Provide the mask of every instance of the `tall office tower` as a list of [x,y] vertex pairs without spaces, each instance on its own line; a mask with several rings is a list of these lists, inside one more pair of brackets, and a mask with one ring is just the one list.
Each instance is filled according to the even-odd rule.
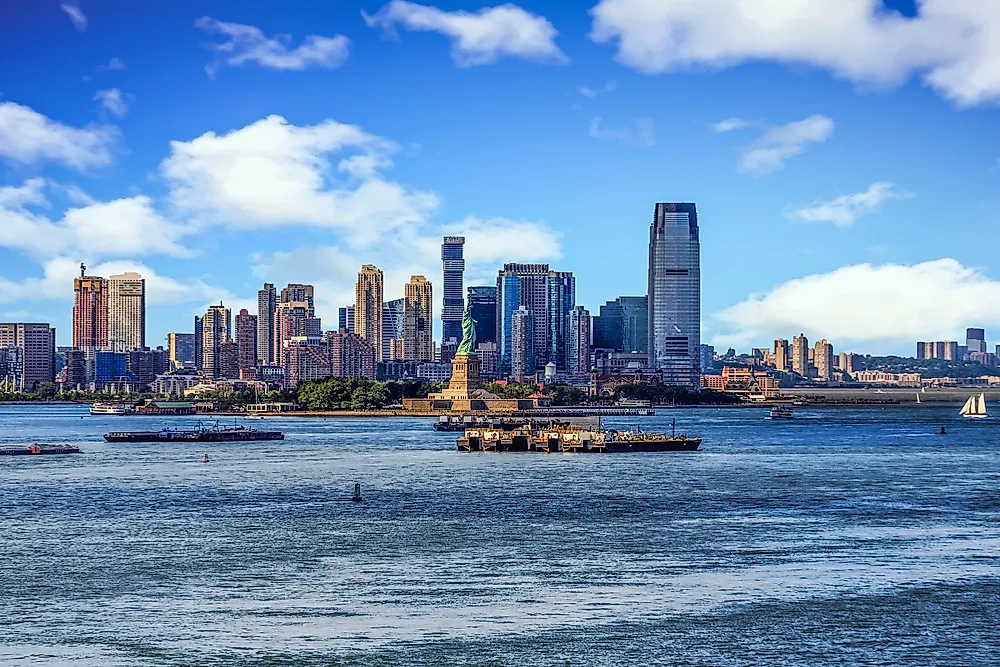
[[535,327],[534,316],[531,310],[522,306],[513,312],[511,324],[511,367],[510,376],[516,382],[524,382],[530,375],[534,374],[537,367],[537,360],[536,345],[534,339]]
[[204,358],[203,353],[202,318],[199,316],[194,316],[194,367],[201,372]]
[[404,353],[406,361],[432,361],[434,357],[433,336],[433,305],[432,284],[423,276],[412,276],[409,283],[405,285],[404,290],[405,296]]
[[[274,342],[279,363],[283,363],[285,356],[284,352],[293,339],[304,339],[306,344],[318,345],[322,336],[321,319],[313,316],[310,311],[308,302],[279,302],[275,312]],[[296,344],[303,342],[299,340]]]
[[442,344],[452,339],[462,341],[462,320],[465,307],[463,289],[463,277],[465,266],[463,255],[463,248],[465,241],[465,237],[455,236],[445,236],[441,248],[441,257],[443,264],[443,305],[441,317],[442,325]]
[[354,332],[355,316],[355,306],[349,306],[347,307],[342,307],[338,309],[338,329],[352,333]]
[[817,378],[828,381],[833,379],[834,359],[833,345],[822,339],[815,344],[814,349],[814,364],[817,370]]
[[194,365],[195,357],[195,338],[194,334],[179,333],[168,333],[168,359],[172,368],[177,369],[187,366]]
[[240,379],[254,379],[256,375],[258,344],[258,317],[251,314],[245,309],[241,309],[235,320],[235,342],[237,346],[237,355],[239,374]]
[[383,272],[373,265],[363,265],[356,284],[356,296],[354,326],[354,332],[370,343],[376,349],[376,361],[382,361],[383,307]]
[[853,376],[855,369],[855,354],[842,352],[838,356],[838,368],[849,376]]
[[497,342],[497,288],[486,286],[469,286],[467,290],[467,301],[471,316],[474,320],[477,343]]
[[395,338],[390,341],[390,350],[388,360],[393,361],[401,361],[405,360],[405,338]]
[[591,317],[589,311],[582,306],[576,306],[570,312],[567,317],[566,371],[576,375],[583,375],[589,372],[590,368],[591,334]]
[[969,353],[977,352],[984,353],[988,350],[987,349],[985,338],[985,330],[980,328],[967,328],[967,341],[966,346]]
[[258,293],[257,338],[257,365],[264,365],[276,363],[276,352],[274,342],[274,318],[277,302],[275,286],[270,283],[264,283],[263,288]]
[[512,368],[512,332],[513,312],[522,306],[531,311],[533,318],[533,342],[536,352],[534,367],[544,366],[548,358],[548,333],[549,329],[548,310],[548,294],[549,266],[545,264],[525,264],[509,263],[498,273],[497,284],[497,340],[501,358],[502,372],[509,372]]
[[331,365],[331,372],[334,377],[351,377],[375,379],[377,366],[375,348],[367,341],[356,334],[343,331],[331,331],[326,334],[327,343]]
[[301,284],[289,283],[280,293],[279,302],[303,302],[307,304],[309,315],[315,315],[314,300],[314,286],[306,284]]
[[787,341],[783,339],[776,339],[774,342],[774,364],[775,370],[782,372],[787,372],[789,369],[789,346]]
[[548,321],[547,332],[549,340],[547,362],[555,363],[558,369],[567,369],[567,353],[568,335],[567,330],[569,314],[576,305],[575,300],[575,279],[572,272],[550,271],[548,275],[547,294],[547,309]]
[[107,280],[101,277],[85,276],[85,266],[81,265],[81,277],[74,279],[75,301],[73,311],[73,348],[89,350],[108,348],[108,325]]
[[401,298],[392,301],[386,302],[383,309],[383,329],[382,348],[383,360],[388,360],[393,359],[391,346],[393,340],[405,338],[405,308],[406,298]]
[[643,353],[648,351],[648,298],[644,296],[620,296],[616,300],[607,302],[600,307],[599,315],[593,318],[592,324],[593,336],[593,348],[598,349],[607,349],[620,352],[636,352]]
[[805,335],[800,333],[799,336],[793,337],[791,349],[791,357],[792,371],[805,378],[809,378],[809,351],[808,340]]
[[166,373],[170,370],[170,364],[167,352],[161,346],[154,350],[148,349],[131,350],[127,354],[127,371],[134,376],[137,386],[143,389],[148,388],[156,379],[160,375]]
[[[23,391],[34,391],[40,383],[46,382],[50,383],[55,381],[55,330],[47,323],[0,323],[0,348],[17,349],[12,355],[16,357],[18,367],[15,389]],[[0,377],[0,382],[5,378]]]
[[128,351],[145,348],[145,280],[137,273],[129,272],[109,277],[107,282],[108,294],[107,298],[108,310],[108,335],[110,348],[114,351]]
[[650,228],[648,275],[648,306],[649,366],[662,372],[665,384],[696,388],[700,386],[700,254],[699,231],[696,208],[694,203],[656,203],[654,211],[654,218]]
[[715,350],[714,346],[703,344],[699,345],[700,351],[700,366],[701,372],[714,368]]
[[216,378],[223,377],[224,370],[223,345],[231,341],[231,312],[220,303],[218,306],[210,306],[205,314],[201,319],[201,346],[202,359],[201,370],[208,375]]

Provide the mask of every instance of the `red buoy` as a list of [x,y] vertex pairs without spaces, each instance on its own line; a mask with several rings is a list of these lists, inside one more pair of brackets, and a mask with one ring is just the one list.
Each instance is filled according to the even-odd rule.
[[209,461],[209,457],[207,453],[205,453],[204,456],[202,463],[208,463]]

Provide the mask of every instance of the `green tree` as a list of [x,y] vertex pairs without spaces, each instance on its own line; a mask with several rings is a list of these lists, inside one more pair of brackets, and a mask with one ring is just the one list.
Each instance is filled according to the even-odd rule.
[[543,393],[550,397],[554,406],[574,406],[584,404],[589,400],[586,392],[579,388],[563,384],[546,386]]

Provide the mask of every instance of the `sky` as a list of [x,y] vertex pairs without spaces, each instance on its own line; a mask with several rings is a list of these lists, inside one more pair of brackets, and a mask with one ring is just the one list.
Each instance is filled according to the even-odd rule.
[[62,346],[71,343],[72,279],[83,261],[93,276],[137,270],[147,279],[147,344],[165,344],[166,333],[191,331],[193,316],[217,301],[254,312],[260,284],[315,283],[318,316],[332,329],[339,306],[351,304],[359,266],[370,262],[385,270],[385,299],[398,298],[413,273],[428,276],[441,309],[441,236],[466,235],[466,285],[490,284],[505,261],[545,262],[577,276],[577,301],[596,315],[602,302],[646,292],[648,231],[656,201],[691,201],[698,205],[701,236],[703,342],[745,350],[799,334],[831,340],[838,352],[913,354],[916,340],[964,340],[965,327],[981,326],[1000,344],[1000,261],[997,254],[1000,205],[1000,5],[992,0],[592,0],[583,4],[534,0],[511,3],[308,0],[297,2],[7,0],[0,5],[0,320],[50,321]]

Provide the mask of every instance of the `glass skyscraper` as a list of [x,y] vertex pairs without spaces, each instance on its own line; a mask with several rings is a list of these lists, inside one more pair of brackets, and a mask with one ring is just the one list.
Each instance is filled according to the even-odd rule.
[[656,203],[654,211],[654,218],[650,228],[648,275],[648,308],[649,364],[652,368],[662,370],[665,384],[698,388],[700,384],[700,246],[696,207],[694,203]]
[[469,286],[467,290],[467,300],[471,315],[475,323],[475,329],[477,343],[497,342],[497,288],[489,286]]
[[648,351],[648,300],[646,296],[622,296],[601,306],[598,317],[593,318],[593,344],[595,349],[608,349],[620,352],[637,352],[644,353]]
[[463,279],[465,264],[463,256],[463,248],[466,237],[444,237],[441,249],[441,257],[443,264],[443,305],[441,318],[442,324],[442,344],[453,338],[461,342],[462,334],[461,324],[465,307]]
[[569,313],[575,306],[575,279],[572,272],[556,271],[550,271],[548,275],[548,286],[547,305],[548,325],[547,329],[548,339],[548,361],[556,364],[558,369],[563,370],[567,368],[567,353],[568,335],[567,330]]

